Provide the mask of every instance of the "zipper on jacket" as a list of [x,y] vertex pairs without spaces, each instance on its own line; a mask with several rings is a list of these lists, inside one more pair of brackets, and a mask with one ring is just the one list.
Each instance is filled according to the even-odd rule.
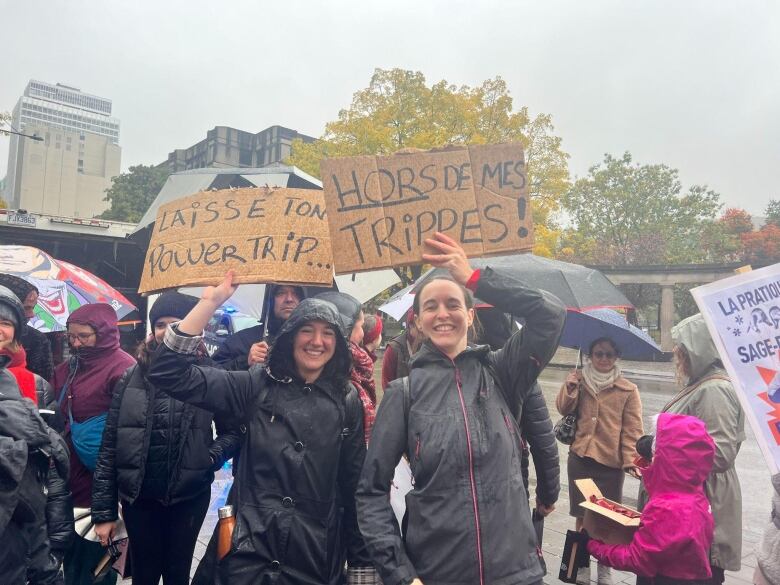
[[469,461],[469,476],[476,527],[477,551],[480,585],[484,585],[484,572],[481,541],[481,531],[475,479],[473,454],[471,440],[471,435],[469,427],[469,420],[462,390],[462,383],[459,369],[453,361],[455,372],[456,385],[464,421],[464,425],[466,434],[468,459]]

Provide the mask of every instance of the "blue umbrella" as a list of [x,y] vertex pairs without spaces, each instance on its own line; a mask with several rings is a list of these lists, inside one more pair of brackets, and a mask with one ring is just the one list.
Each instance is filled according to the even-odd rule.
[[622,358],[631,360],[650,361],[662,358],[663,352],[655,342],[646,332],[628,323],[624,316],[614,310],[601,308],[582,311],[568,310],[565,323],[560,342],[560,346],[579,349],[586,353],[592,342],[601,337],[609,337],[617,344]]

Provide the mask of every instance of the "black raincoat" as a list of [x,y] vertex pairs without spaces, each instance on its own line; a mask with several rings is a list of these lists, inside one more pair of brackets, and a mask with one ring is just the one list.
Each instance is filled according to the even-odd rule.
[[[345,559],[352,566],[370,566],[357,526],[354,494],[365,454],[361,404],[356,391],[348,382],[350,359],[347,343],[338,327],[338,312],[330,302],[312,299],[303,301],[282,327],[265,368],[253,368],[248,372],[194,366],[194,357],[169,349],[180,339],[171,328],[165,342],[155,353],[148,375],[149,381],[178,399],[217,413],[240,418],[246,430],[234,482],[227,501],[235,506],[236,522],[229,554],[219,562],[216,558],[216,531],[192,583],[241,585],[258,584],[335,585],[342,582]],[[337,336],[336,352],[317,381],[307,384],[297,375],[292,356],[293,336],[300,326],[311,320],[323,320],[333,325]]]
[[[404,398],[403,379],[391,382],[380,405],[357,494],[360,527],[373,562],[386,585],[406,585],[417,576],[427,585],[521,585],[541,581],[542,575],[521,468],[520,432],[551,434],[547,409],[524,408],[537,376],[554,354],[565,317],[565,308],[555,297],[528,287],[509,274],[485,268],[478,282],[476,296],[504,311],[526,319],[524,328],[509,339],[503,349],[491,352],[487,346],[470,346],[452,361],[428,341],[411,359],[408,401]],[[406,497],[406,532],[402,539],[387,495],[396,465],[404,452],[409,455],[415,486]],[[528,420],[542,415],[547,421]]]

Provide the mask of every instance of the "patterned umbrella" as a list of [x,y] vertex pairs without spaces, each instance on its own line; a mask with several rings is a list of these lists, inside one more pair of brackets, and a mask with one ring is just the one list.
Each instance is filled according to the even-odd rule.
[[36,317],[29,323],[37,329],[44,332],[65,330],[67,319],[72,311],[83,305],[100,302],[109,304],[115,309],[119,321],[137,308],[128,299],[101,279],[79,267],[64,261],[55,259],[46,253],[34,247],[26,246],[5,245],[0,247],[0,273],[19,277],[33,284],[38,288],[40,295],[35,309]]

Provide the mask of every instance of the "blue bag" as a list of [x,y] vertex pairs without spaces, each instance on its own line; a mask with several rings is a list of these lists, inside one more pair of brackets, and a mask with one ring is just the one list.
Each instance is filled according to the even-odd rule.
[[[94,472],[101,445],[103,432],[107,418],[107,412],[90,418],[82,422],[76,422],[72,416],[71,401],[68,399],[68,414],[70,426],[71,441],[79,459],[87,469]],[[59,396],[58,404],[61,404],[65,396],[67,389],[75,374],[75,369],[71,363],[71,370]]]
[[100,449],[104,427],[106,423],[107,412],[90,418],[81,423],[74,421],[69,409],[71,436],[71,440],[78,457],[84,465],[91,471],[95,470],[96,464]]

